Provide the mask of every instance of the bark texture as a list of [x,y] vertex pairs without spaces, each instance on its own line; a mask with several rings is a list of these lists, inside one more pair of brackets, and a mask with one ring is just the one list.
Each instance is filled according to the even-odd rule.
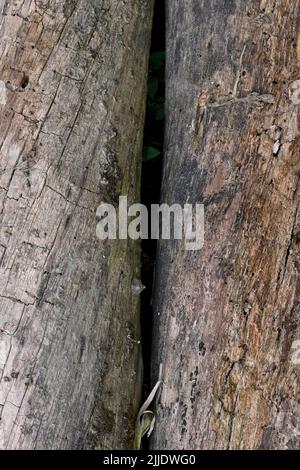
[[299,48],[300,14],[300,1],[275,0],[254,1],[230,0],[167,0],[167,54],[166,143],[162,201],[169,203],[205,203],[205,244],[201,251],[188,253],[180,242],[160,242],[155,297],[154,377],[156,381],[160,363],[162,367],[163,388],[157,404],[157,422],[152,447],[159,449],[300,449],[300,368],[295,341],[300,339],[300,306],[299,255],[300,249],[299,188],[300,163],[299,154],[300,52]]
[[128,195],[129,201],[138,200],[147,69],[153,2],[148,0],[18,0],[12,1],[0,0],[0,147],[0,199],[1,203],[0,276],[0,449],[51,449],[106,448],[124,449],[132,447],[135,420],[140,399],[141,371],[139,336],[139,301],[130,288],[139,271],[139,250],[137,245],[129,241],[101,242],[96,237],[96,209],[101,202],[117,203],[119,194]]

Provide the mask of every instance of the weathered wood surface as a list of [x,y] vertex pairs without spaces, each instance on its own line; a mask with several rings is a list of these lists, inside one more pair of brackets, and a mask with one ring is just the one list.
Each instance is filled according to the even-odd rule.
[[157,406],[157,421],[152,446],[159,449],[300,449],[300,365],[296,363],[295,341],[300,339],[299,241],[300,237],[299,204],[299,177],[300,171],[299,144],[300,62],[299,51],[300,14],[299,1],[273,0],[258,1],[224,0],[167,0],[167,50],[166,149],[162,200],[171,203],[205,203],[205,246],[200,252],[186,252],[180,244],[166,241],[160,244],[157,267],[155,302],[154,362],[153,380],[157,379],[159,364],[162,364],[163,387]]
[[132,448],[135,417],[140,399],[139,301],[131,291],[132,279],[139,274],[139,248],[132,242],[100,242],[96,237],[96,209],[101,202],[116,203],[119,194],[128,195],[130,201],[138,200],[146,82],[153,1],[145,0],[18,0],[14,1],[0,0],[0,7],[0,153],[1,240],[0,244],[0,449],[29,449]]

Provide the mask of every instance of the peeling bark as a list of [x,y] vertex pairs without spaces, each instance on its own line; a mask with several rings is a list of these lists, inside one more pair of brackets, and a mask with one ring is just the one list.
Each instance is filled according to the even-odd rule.
[[294,360],[296,341],[300,339],[299,235],[300,231],[299,206],[299,135],[300,73],[299,38],[300,2],[283,0],[243,1],[167,0],[167,56],[166,141],[162,201],[169,203],[205,203],[205,244],[200,252],[187,252],[179,242],[161,242],[158,253],[155,298],[154,365],[154,381],[162,364],[163,389],[157,405],[157,420],[152,447],[162,449],[300,449],[300,401],[299,391],[300,365]]
[[0,208],[1,212],[0,269],[0,449],[53,449],[106,448],[124,449],[132,447],[135,419],[140,400],[141,380],[139,313],[139,300],[131,291],[132,280],[139,271],[139,247],[131,240],[100,242],[96,237],[96,209],[101,202],[116,203],[120,194],[128,195],[129,202],[139,199],[140,168],[149,44],[153,1],[146,0],[66,0],[62,1],[34,0],[0,0],[0,113]]

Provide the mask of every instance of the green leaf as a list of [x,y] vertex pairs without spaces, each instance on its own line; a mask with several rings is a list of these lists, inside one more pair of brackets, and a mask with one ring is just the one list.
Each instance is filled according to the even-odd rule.
[[156,78],[150,78],[148,82],[148,96],[149,98],[154,99],[155,96],[158,90],[159,80]]
[[164,99],[162,98],[158,98],[158,99],[151,103],[148,103],[149,112],[155,120],[160,121],[164,119]]
[[147,161],[151,160],[155,158],[159,155],[161,154],[161,152],[153,147],[149,146],[145,146],[143,150],[143,161]]
[[161,52],[156,52],[152,54],[151,54],[149,63],[152,70],[159,70],[164,68],[165,62],[165,58],[166,56],[165,51],[159,51]]

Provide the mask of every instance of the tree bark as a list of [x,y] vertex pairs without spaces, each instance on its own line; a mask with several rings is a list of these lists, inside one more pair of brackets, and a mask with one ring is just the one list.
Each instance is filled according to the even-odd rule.
[[107,448],[122,449],[132,447],[135,420],[140,400],[141,376],[139,313],[139,300],[131,288],[132,280],[139,275],[140,256],[138,244],[130,241],[99,241],[96,236],[96,210],[101,202],[117,204],[119,195],[128,195],[130,203],[139,199],[140,169],[149,45],[153,2],[148,0],[58,0],[14,1],[1,0],[0,5],[1,26],[0,31],[1,66],[0,71],[0,105],[1,111],[0,134],[1,156],[0,171],[1,229],[0,252],[0,449],[52,449]]
[[300,395],[300,367],[295,348],[300,337],[299,241],[300,237],[299,202],[299,133],[300,73],[299,31],[300,15],[299,1],[273,0],[254,1],[228,0],[209,1],[201,0],[167,0],[166,135],[162,201],[169,203],[205,203],[205,242],[202,251],[186,251],[180,242],[161,241],[158,252],[154,316],[154,381],[162,364],[163,387],[157,405],[157,421],[151,447],[161,449],[300,449]]

